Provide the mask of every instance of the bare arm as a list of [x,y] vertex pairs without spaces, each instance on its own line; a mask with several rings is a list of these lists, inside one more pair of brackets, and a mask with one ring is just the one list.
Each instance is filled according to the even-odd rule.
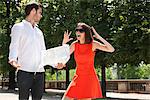
[[[71,40],[73,39],[68,37],[71,35],[71,32],[68,32],[68,30],[64,32],[64,37],[63,38],[62,45],[65,44]],[[58,63],[56,67],[58,68],[56,69],[63,69],[61,68],[66,67],[66,64]],[[70,46],[70,56],[74,51],[74,44],[73,42]]]
[[70,55],[74,52],[75,48],[75,43],[78,41],[74,41],[70,46]]
[[115,49],[114,48],[112,45],[99,35],[94,28],[93,26],[92,29],[95,35],[94,37],[101,41],[103,43],[97,42],[99,41],[94,41],[93,44],[93,51],[97,50],[96,49],[108,52],[114,52]]

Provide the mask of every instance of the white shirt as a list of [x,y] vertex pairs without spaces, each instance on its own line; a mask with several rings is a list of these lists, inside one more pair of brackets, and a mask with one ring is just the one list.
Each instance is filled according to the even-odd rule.
[[35,24],[34,28],[31,23],[25,20],[22,21],[22,22],[15,24],[12,28],[10,36],[11,36],[11,41],[9,49],[9,61],[17,61],[20,66],[21,64],[20,70],[31,72],[44,72],[44,68],[42,65],[42,67],[40,66],[41,60],[41,50],[45,50],[46,49],[45,46],[44,37],[42,32]]

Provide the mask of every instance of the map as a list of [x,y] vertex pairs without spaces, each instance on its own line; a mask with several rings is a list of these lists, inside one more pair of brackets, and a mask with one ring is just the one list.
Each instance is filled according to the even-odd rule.
[[65,44],[62,45],[64,46],[60,46],[52,48],[45,50],[42,51],[41,60],[41,62],[42,66],[49,65],[55,68],[55,66],[59,63],[61,63],[66,64],[70,58],[70,50],[69,45]]

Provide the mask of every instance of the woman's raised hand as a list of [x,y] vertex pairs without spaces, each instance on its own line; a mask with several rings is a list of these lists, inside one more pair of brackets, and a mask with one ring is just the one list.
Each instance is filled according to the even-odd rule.
[[71,40],[73,40],[73,38],[69,38],[72,32],[71,31],[69,32],[68,30],[64,32],[64,34],[63,43],[61,44],[65,44]]

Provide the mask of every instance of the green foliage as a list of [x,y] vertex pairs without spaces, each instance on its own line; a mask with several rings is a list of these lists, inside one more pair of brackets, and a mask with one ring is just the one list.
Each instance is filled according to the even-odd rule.
[[[112,73],[111,67],[107,67],[106,70],[106,79],[111,80],[109,79],[114,79]],[[103,79],[100,77],[102,77],[101,66],[97,66],[96,68],[96,72],[99,79],[99,80]]]
[[0,73],[3,73],[8,70],[7,58],[8,56],[8,41],[9,39],[6,33],[7,33],[7,28],[6,27],[8,22],[8,18],[6,16],[6,6],[3,5],[5,5],[3,0],[1,1],[0,2],[0,20],[1,18],[0,25]]
[[7,64],[8,60],[8,49],[5,48],[8,48],[8,42],[4,42],[6,41],[10,40],[9,39],[7,35],[2,33],[0,33],[0,41],[1,39],[0,44],[0,49],[1,47],[0,52],[0,73],[4,73],[7,72],[9,67],[8,66],[8,62]]
[[149,10],[150,6],[149,2],[146,2],[146,0],[134,0],[129,2],[128,0],[121,1],[117,0],[115,2],[115,0],[111,3],[113,7],[114,8],[111,8],[109,13],[110,17],[111,23],[112,28],[111,29],[113,34],[114,45],[116,49],[116,51],[113,56],[114,60],[114,62],[116,62],[119,64],[124,64],[128,63],[134,65],[136,65],[143,61],[146,63],[150,63],[150,33],[149,28],[150,22],[149,18],[150,18]]
[[[64,70],[55,70],[53,74],[52,71],[51,73],[52,69],[47,69],[45,75],[46,73],[46,80],[66,80],[66,71]],[[75,72],[75,69],[71,69],[70,72],[70,79],[71,81],[73,77]]]
[[142,79],[150,79],[150,64],[146,64],[143,62],[141,62],[138,67],[139,71],[138,73],[137,73],[141,80]]
[[150,64],[146,64],[142,61],[138,66],[135,66],[130,64],[126,64],[122,66],[118,66],[118,70],[117,68],[118,72],[118,78],[121,79],[149,79],[150,77],[150,73],[149,75],[150,71]]
[[[21,12],[20,14],[19,9],[17,5],[14,4],[16,3],[12,2],[14,1],[10,2],[10,7],[9,11],[6,7],[6,2],[5,0],[1,0],[0,3],[0,20],[1,18],[0,25],[0,73],[5,73],[9,71],[10,69],[10,68],[8,64],[8,54],[9,50],[10,38],[10,29],[17,19],[18,18],[21,16]],[[10,14],[9,12],[10,9]]]
[[109,67],[107,68],[106,69],[106,79],[110,79],[109,80],[113,79],[112,72],[111,68]]
[[119,78],[124,79],[138,79],[139,77],[137,73],[138,73],[138,70],[136,66],[133,66],[129,64],[125,64],[125,65],[119,67],[121,68],[118,68],[119,73],[118,71],[119,76],[118,74]]
[[99,66],[96,68],[96,72],[99,79],[101,79],[101,75],[102,77],[101,72],[101,66]]

